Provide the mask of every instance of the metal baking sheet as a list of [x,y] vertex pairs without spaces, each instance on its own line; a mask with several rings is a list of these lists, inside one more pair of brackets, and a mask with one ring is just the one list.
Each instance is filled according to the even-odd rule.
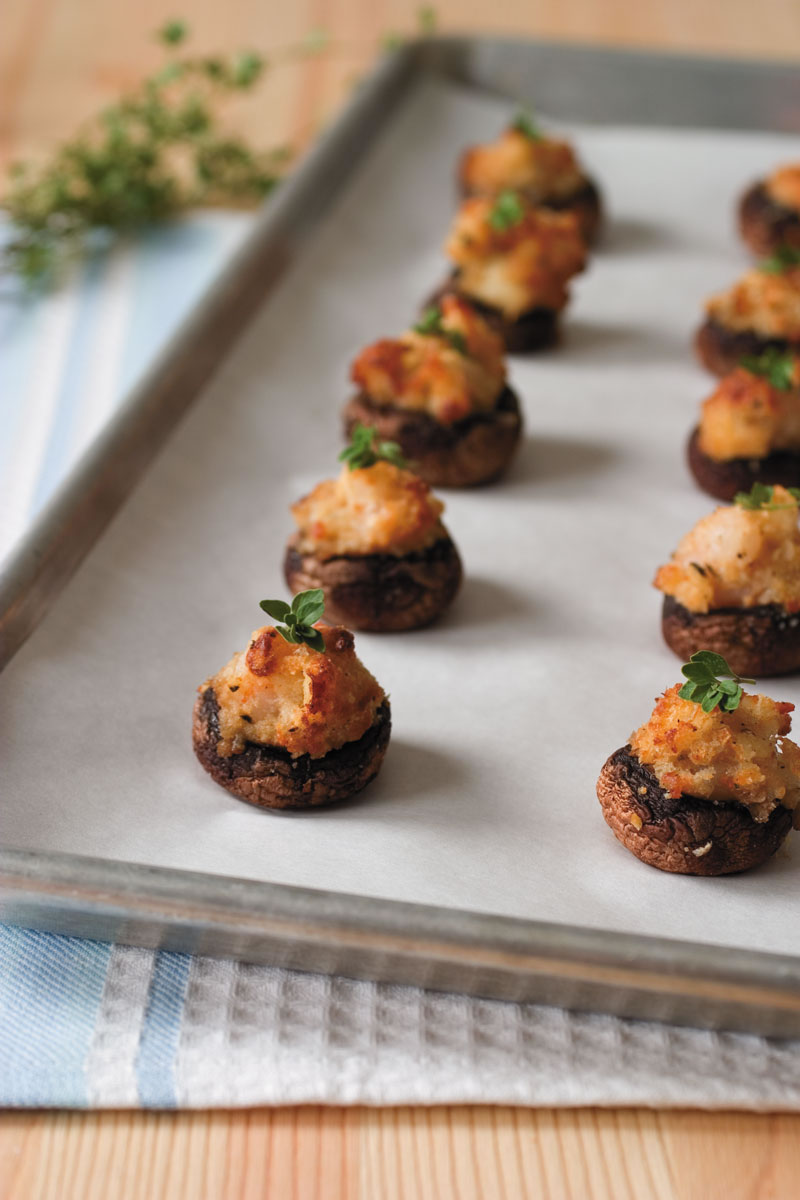
[[[800,151],[800,139],[775,131],[792,126],[800,105],[794,71],[500,42],[413,46],[383,67],[264,218],[248,245],[42,521],[2,581],[2,630],[8,662],[0,678],[1,914],[4,920],[97,936],[511,997],[776,1032],[800,1032],[798,852],[791,843],[763,871],[723,880],[678,879],[645,868],[619,847],[601,820],[593,787],[602,761],[650,711],[653,696],[677,676],[677,662],[660,644],[652,571],[710,503],[693,489],[682,463],[682,444],[710,382],[692,362],[688,343],[705,294],[735,277],[747,261],[732,231],[732,199],[751,178]],[[568,130],[608,194],[613,222],[588,274],[577,282],[563,347],[552,355],[513,361],[511,381],[523,400],[529,435],[507,479],[489,490],[446,494],[446,520],[464,555],[468,582],[449,618],[414,635],[358,636],[358,651],[393,697],[394,737],[383,773],[362,799],[332,810],[290,817],[258,812],[225,795],[195,765],[187,739],[195,685],[229,658],[259,621],[258,598],[283,592],[280,565],[290,502],[334,469],[349,361],[361,344],[403,326],[446,268],[439,247],[454,208],[453,167],[460,146],[496,133],[513,98],[524,98]],[[67,577],[141,474],[141,482],[67,585]],[[780,681],[765,690],[800,703],[797,683]]]

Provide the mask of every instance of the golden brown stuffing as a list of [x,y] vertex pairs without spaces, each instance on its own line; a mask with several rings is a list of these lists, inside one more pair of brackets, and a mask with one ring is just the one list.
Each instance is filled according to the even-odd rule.
[[[432,336],[411,330],[395,339],[382,339],[365,348],[352,364],[351,378],[379,406],[393,406],[426,412],[443,424],[452,423],[477,411],[491,411],[504,387],[506,378],[502,340],[468,302],[452,295],[443,297],[440,306],[443,335]],[[448,339],[447,334],[455,335],[458,346]]]
[[735,505],[720,507],[700,521],[680,542],[669,563],[659,568],[653,584],[691,611],[701,613],[724,607],[746,608],[764,604],[777,604],[790,613],[800,610],[800,537],[797,502],[786,489],[776,485],[771,502],[780,508],[749,510]]
[[790,209],[800,210],[800,164],[787,164],[776,169],[765,182],[766,190],[774,201],[783,207]]
[[502,230],[494,229],[489,219],[496,203],[492,198],[478,197],[463,202],[445,245],[446,252],[459,268],[458,286],[465,294],[499,310],[512,321],[532,308],[563,309],[568,299],[567,284],[570,278],[584,269],[586,262],[586,249],[576,215],[523,205],[524,213],[519,221]]
[[243,751],[247,742],[286,749],[293,757],[305,754],[317,758],[363,736],[372,724],[384,697],[383,691],[355,654],[353,635],[344,628],[319,623],[315,627],[323,633],[326,649],[322,654],[303,644],[290,644],[271,626],[254,631],[248,650],[236,653],[221,671],[201,685],[200,692],[213,687],[219,706],[220,739],[216,750],[223,758]]
[[312,553],[322,559],[338,555],[405,554],[423,549],[446,535],[440,519],[444,506],[432,493],[428,485],[412,472],[380,460],[370,467],[353,470],[344,467],[337,479],[324,481],[291,508],[300,536],[298,550],[302,553]]
[[737,710],[727,714],[716,708],[706,714],[698,703],[680,698],[677,684],[661,695],[649,720],[631,735],[630,745],[637,758],[652,771],[670,797],[692,796],[718,803],[738,802],[746,806],[755,820],[762,823],[779,804],[794,810],[800,801],[800,748],[784,736],[790,732],[793,704],[777,702],[765,696],[744,694]]
[[494,195],[505,189],[522,190],[533,200],[566,198],[580,190],[587,181],[568,142],[543,137],[533,138],[519,130],[510,127],[493,143],[473,147],[466,151],[461,162],[462,181],[468,190],[477,194]]
[[703,406],[699,431],[699,447],[708,456],[718,461],[740,458],[763,458],[778,450],[800,451],[800,363],[796,363],[793,387],[785,390],[775,387],[765,378],[740,367],[724,377]]
[[729,289],[710,298],[706,305],[706,311],[711,319],[731,330],[752,330],[762,336],[793,340],[800,338],[800,268],[794,267],[775,274],[753,268]]

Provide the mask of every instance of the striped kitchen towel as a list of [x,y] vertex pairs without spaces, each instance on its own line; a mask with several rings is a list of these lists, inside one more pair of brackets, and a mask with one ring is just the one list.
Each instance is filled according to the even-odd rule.
[[8,276],[0,282],[0,495],[0,563],[8,555],[124,396],[169,339],[253,224],[252,214],[208,212],[167,226],[97,257],[75,269],[65,286],[45,295],[27,294]]
[[627,1105],[797,1110],[800,1106],[800,1043],[676,1028],[528,1005],[507,1004],[229,962],[107,945],[0,927],[0,1106],[199,1108],[306,1103],[377,1104],[495,1103],[550,1106]]

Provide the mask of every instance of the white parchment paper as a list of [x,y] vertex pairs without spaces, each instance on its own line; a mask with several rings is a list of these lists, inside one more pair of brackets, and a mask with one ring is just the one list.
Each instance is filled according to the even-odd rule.
[[[612,217],[607,239],[574,289],[563,347],[545,356],[512,360],[512,381],[524,404],[528,437],[507,479],[488,490],[447,494],[446,520],[463,554],[468,580],[448,619],[420,634],[358,636],[357,651],[391,694],[395,732],[382,774],[357,803],[292,818],[261,812],[236,801],[210,781],[193,758],[188,730],[196,685],[220,667],[261,622],[257,601],[285,591],[280,565],[290,522],[287,505],[336,468],[340,406],[349,393],[347,365],[363,343],[402,329],[447,268],[439,248],[454,208],[453,165],[462,145],[497,133],[509,109],[495,100],[432,82],[409,99],[329,217],[57,604],[0,679],[1,834],[2,843],[611,929],[794,953],[800,912],[800,851],[792,842],[761,872],[720,880],[678,878],[645,868],[618,845],[602,820],[594,789],[601,764],[649,714],[655,695],[678,678],[678,662],[660,641],[660,599],[649,580],[685,531],[714,504],[695,489],[683,463],[683,443],[712,382],[693,362],[689,344],[704,295],[732,280],[748,263],[733,231],[733,199],[749,181],[800,150],[800,139],[719,133],[572,128],[583,156],[604,187]],[[796,681],[769,681],[768,693],[800,703]]]

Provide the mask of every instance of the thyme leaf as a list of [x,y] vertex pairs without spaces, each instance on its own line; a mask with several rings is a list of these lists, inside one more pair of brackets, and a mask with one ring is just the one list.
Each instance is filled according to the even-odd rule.
[[295,644],[305,643],[320,653],[325,653],[325,642],[321,631],[314,628],[314,623],[322,617],[325,608],[324,593],[322,589],[311,589],[295,595],[290,605],[281,600],[261,600],[260,608],[275,620],[286,624],[276,624],[275,629],[287,642]]
[[357,422],[352,431],[350,443],[338,456],[338,461],[346,462],[350,470],[368,468],[383,459],[400,468],[408,466],[402,455],[400,446],[396,442],[379,440],[376,429]]
[[723,656],[707,650],[701,650],[692,655],[690,661],[680,669],[688,681],[678,690],[680,697],[700,704],[704,712],[708,713],[718,706],[724,712],[732,712],[737,709],[743,696],[742,683],[754,684],[755,680],[739,676],[728,665]]

